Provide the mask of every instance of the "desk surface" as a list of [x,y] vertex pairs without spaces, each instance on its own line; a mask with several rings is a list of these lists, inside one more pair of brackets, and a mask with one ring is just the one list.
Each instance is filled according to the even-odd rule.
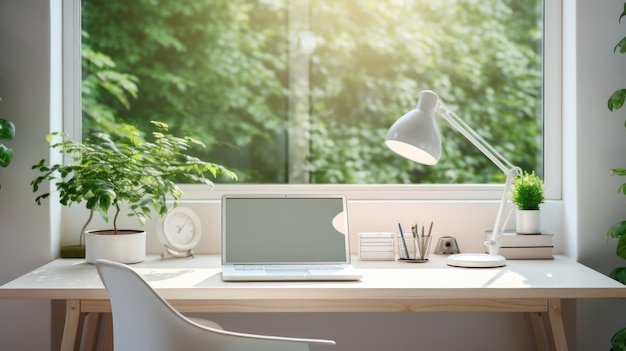
[[[157,256],[150,256],[142,263],[132,265],[142,276],[168,300],[243,300],[256,299],[282,300],[315,299],[319,300],[392,299],[501,299],[566,298],[626,298],[626,287],[604,275],[563,256],[556,256],[554,260],[509,260],[504,268],[473,269],[452,267],[445,265],[445,257],[434,255],[428,263],[406,263],[391,261],[360,261],[354,257],[353,264],[363,272],[363,280],[355,282],[222,282],[220,275],[220,256],[201,255],[191,258],[162,260]],[[57,259],[0,287],[0,299],[68,299],[95,300],[108,299],[94,266],[80,259]]]
[[[363,273],[362,281],[352,282],[222,282],[220,275],[220,256],[198,256],[194,258],[162,260],[157,256],[149,256],[146,261],[132,266],[180,312],[452,312],[524,312],[530,339],[537,349],[544,349],[567,350],[567,340],[563,326],[560,300],[568,298],[626,298],[626,287],[604,275],[562,256],[556,256],[554,260],[520,261],[510,260],[502,268],[471,269],[446,266],[445,257],[434,255],[428,263],[406,263],[391,261],[352,261]],[[89,313],[111,312],[108,297],[94,266],[79,259],[57,259],[0,287],[0,299],[55,299],[66,300],[66,314],[61,350],[74,350],[76,343],[84,337],[81,331],[84,317]]]

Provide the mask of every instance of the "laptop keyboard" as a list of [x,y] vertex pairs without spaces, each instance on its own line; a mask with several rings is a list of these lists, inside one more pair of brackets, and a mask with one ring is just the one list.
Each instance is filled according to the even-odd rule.
[[305,264],[239,264],[234,266],[236,270],[264,270],[266,271],[279,270],[283,271],[288,270],[338,270],[344,268],[339,265],[323,265],[315,264],[317,265]]

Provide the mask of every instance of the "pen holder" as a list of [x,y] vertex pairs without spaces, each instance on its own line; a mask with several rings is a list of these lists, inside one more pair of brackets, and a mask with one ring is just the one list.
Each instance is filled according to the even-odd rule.
[[414,263],[422,263],[428,261],[430,250],[430,244],[432,240],[432,236],[419,236],[415,237],[411,236],[403,236],[398,235],[397,241],[399,261]]

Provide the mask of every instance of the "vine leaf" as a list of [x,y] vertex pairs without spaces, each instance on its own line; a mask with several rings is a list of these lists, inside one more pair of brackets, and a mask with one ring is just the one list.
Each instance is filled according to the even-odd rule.
[[613,92],[608,101],[608,107],[610,111],[612,111],[620,109],[624,104],[624,102],[626,98],[626,89],[620,89]]

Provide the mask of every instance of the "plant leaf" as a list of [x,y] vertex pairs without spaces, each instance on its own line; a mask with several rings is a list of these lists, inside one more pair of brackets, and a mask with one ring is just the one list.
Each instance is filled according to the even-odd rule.
[[0,119],[0,139],[3,140],[12,140],[15,134],[15,127],[13,123],[4,119]]
[[619,239],[626,234],[626,221],[620,221],[611,226],[607,232],[606,237],[607,243],[609,238],[610,237],[618,239]]
[[616,255],[620,257],[626,259],[626,236],[622,236],[619,240],[616,249]]
[[0,166],[2,167],[6,167],[11,163],[13,156],[13,150],[9,148],[2,144],[0,144]]
[[610,272],[609,277],[623,284],[626,284],[626,267],[619,267],[614,269]]
[[622,328],[613,335],[611,339],[611,343],[612,349],[610,350],[619,351],[626,351],[626,328]]
[[615,91],[614,91],[608,100],[608,107],[610,111],[618,110],[619,109],[624,105],[624,101],[626,98],[626,89],[620,89]]
[[618,239],[618,243],[616,249],[616,254],[620,257],[626,259],[626,221],[616,222],[613,226],[611,226],[607,232],[606,237],[607,243],[609,237],[616,238]]
[[622,54],[626,52],[626,37],[624,37],[618,42],[614,48],[614,52],[618,52],[618,50],[620,54]]
[[611,169],[612,175],[625,176],[626,176],[626,169],[618,168],[613,168],[615,169]]

